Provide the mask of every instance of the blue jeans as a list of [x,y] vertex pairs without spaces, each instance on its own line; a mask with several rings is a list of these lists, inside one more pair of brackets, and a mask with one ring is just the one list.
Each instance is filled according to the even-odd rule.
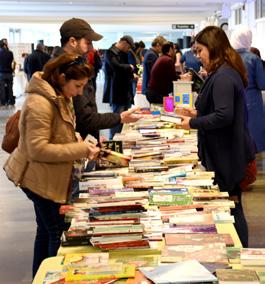
[[[120,113],[118,114],[122,113],[122,112],[127,110],[131,107],[131,103],[129,103],[125,105],[117,104],[113,104],[111,105],[113,113]],[[123,123],[122,125],[121,123],[116,126],[110,129],[110,139],[113,139],[113,137],[116,133],[120,133],[122,129]]]
[[68,225],[64,221],[64,216],[59,214],[59,209],[61,205],[50,200],[41,197],[27,189],[25,188],[22,189],[29,199],[33,202],[36,218],[37,227],[35,240],[34,247],[34,253],[32,271],[33,279],[41,263],[45,258],[49,257],[56,256],[58,250],[61,242],[60,239],[63,231],[68,229]]

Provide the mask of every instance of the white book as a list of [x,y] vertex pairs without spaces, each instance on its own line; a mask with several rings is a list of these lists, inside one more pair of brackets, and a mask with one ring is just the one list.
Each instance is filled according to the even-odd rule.
[[202,265],[198,261],[194,260],[187,261],[166,265],[156,267],[149,270],[149,269],[140,268],[141,272],[148,278],[157,284],[184,283],[212,282],[218,279],[213,275]]
[[176,115],[172,114],[161,114],[160,119],[162,121],[171,122],[177,124],[181,124],[182,120],[182,118]]

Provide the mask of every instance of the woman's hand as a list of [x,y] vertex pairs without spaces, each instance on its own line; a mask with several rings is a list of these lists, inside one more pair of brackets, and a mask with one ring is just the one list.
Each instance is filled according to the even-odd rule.
[[88,154],[87,158],[90,160],[94,160],[98,157],[100,150],[100,148],[89,142],[86,142],[86,144],[88,148],[89,152],[88,150]]
[[182,119],[180,126],[180,128],[187,130],[189,130],[191,128],[189,123],[191,118],[192,117],[184,116],[180,115],[180,116]]
[[180,75],[180,80],[183,81],[192,81],[192,74],[189,72],[185,73]]
[[197,110],[193,108],[180,106],[176,106],[175,109],[176,114],[184,116],[192,117],[196,117],[197,115]]
[[121,123],[130,123],[138,121],[139,119],[143,117],[142,115],[138,114],[135,113],[140,110],[137,108],[133,109],[132,109],[125,111],[123,111],[120,115],[121,119]]

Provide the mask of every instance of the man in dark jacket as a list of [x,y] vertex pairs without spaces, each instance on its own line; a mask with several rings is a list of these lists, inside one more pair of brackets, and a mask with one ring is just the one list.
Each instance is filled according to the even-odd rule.
[[162,47],[163,44],[166,43],[166,39],[160,35],[153,40],[151,48],[145,53],[143,63],[143,71],[142,90],[142,94],[146,94],[147,89],[150,77],[151,70],[153,66],[158,58],[160,53],[161,53]]
[[[128,63],[128,53],[130,49],[134,47],[134,43],[132,37],[127,35],[122,37],[119,41],[106,51],[105,56],[105,71],[106,73],[104,89],[103,102],[111,105],[113,112],[119,114],[124,111],[128,110],[133,102],[132,81],[134,77],[133,74],[134,66]],[[120,124],[111,129],[111,138],[115,135],[113,134],[120,132],[122,128],[122,124]]]
[[175,69],[175,61],[174,59],[175,55],[175,51],[173,43],[167,41],[162,47],[162,53],[163,55],[159,57],[152,68],[149,81],[147,90],[146,95],[147,100],[151,103],[163,104],[163,97],[169,96],[168,94],[173,92],[173,81],[177,80],[178,76]]
[[[135,122],[140,118],[132,112],[135,111],[125,111],[120,114],[114,113],[98,113],[95,97],[95,93],[91,82],[84,91],[83,96],[77,96],[73,98],[73,102],[76,116],[76,129],[81,135],[83,139],[89,134],[90,134],[99,140],[99,129],[109,129],[121,123]],[[60,29],[61,41],[63,52],[72,53],[83,55],[87,53],[91,47],[92,41],[97,41],[102,39],[102,35],[96,33],[86,21],[77,18],[73,18],[65,22],[64,22]]]
[[35,49],[27,58],[25,69],[27,72],[27,77],[30,79],[35,72],[38,71],[42,71],[45,64],[49,61],[50,57],[50,55],[49,54],[45,52],[45,47],[42,43],[38,43],[36,47],[36,51]]
[[15,98],[13,94],[13,66],[12,66],[14,59],[13,54],[8,48],[7,42],[3,39],[0,42],[0,106],[7,106],[5,105],[14,106],[15,104]]

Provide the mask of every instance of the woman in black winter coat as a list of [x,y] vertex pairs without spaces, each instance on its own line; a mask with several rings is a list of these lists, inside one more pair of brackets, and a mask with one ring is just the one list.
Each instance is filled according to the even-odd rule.
[[208,74],[207,78],[195,104],[196,109],[182,109],[183,118],[182,125],[183,129],[198,129],[198,153],[203,166],[208,170],[215,172],[215,182],[219,187],[221,191],[228,191],[231,200],[234,200],[236,205],[231,211],[235,218],[235,227],[244,247],[248,247],[248,232],[247,225],[241,203],[241,192],[240,183],[245,176],[247,164],[254,159],[254,151],[252,142],[250,138],[247,126],[247,111],[245,101],[245,88],[247,85],[247,74],[241,58],[236,51],[232,48],[226,35],[222,29],[215,26],[209,26],[197,34],[196,38],[197,56],[201,61]]

